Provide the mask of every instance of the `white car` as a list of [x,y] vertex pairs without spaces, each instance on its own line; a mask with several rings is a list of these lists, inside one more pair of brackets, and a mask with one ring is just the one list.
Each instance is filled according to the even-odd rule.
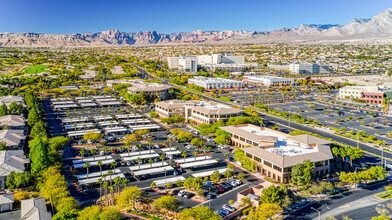
[[186,191],[182,190],[178,193],[178,196],[183,197],[186,193]]

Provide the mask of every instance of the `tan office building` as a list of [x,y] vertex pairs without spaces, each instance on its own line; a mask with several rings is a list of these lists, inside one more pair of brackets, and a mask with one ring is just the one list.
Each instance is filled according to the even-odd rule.
[[243,149],[247,157],[251,158],[257,165],[257,171],[269,178],[278,182],[288,182],[291,175],[291,168],[294,166],[307,160],[315,163],[315,176],[321,176],[330,172],[330,159],[333,159],[330,147],[331,142],[326,140],[309,135],[304,134],[304,135],[293,136],[267,128],[263,128],[248,124],[243,125],[227,126],[220,128],[232,134],[231,141],[232,145]]

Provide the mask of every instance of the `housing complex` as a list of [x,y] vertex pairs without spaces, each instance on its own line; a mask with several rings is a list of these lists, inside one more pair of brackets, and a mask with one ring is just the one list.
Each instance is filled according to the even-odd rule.
[[282,85],[284,86],[288,85],[292,85],[294,84],[294,80],[289,78],[277,77],[273,76],[259,75],[255,75],[253,76],[245,76],[243,77],[243,81],[247,83],[255,83],[264,85],[269,86],[277,86]]
[[21,219],[24,220],[50,220],[53,218],[52,217],[51,213],[47,211],[47,208],[45,198],[41,197],[37,198],[35,198],[23,200],[21,202]]
[[242,116],[242,110],[231,107],[217,102],[209,101],[195,101],[191,100],[187,101],[181,100],[169,100],[155,103],[155,110],[158,115],[163,118],[171,117],[175,115],[180,115],[186,118],[184,120],[192,120],[196,124],[203,124],[201,123],[211,124],[217,121],[227,121],[231,117],[235,117]]
[[291,172],[292,167],[307,160],[315,163],[315,175],[317,176],[327,174],[330,172],[330,161],[333,157],[330,148],[331,142],[320,138],[305,134],[303,135],[293,136],[267,128],[264,128],[249,124],[242,125],[220,127],[221,129],[231,134],[231,144],[237,147],[243,148],[245,155],[257,163],[257,171],[263,175],[276,181],[286,183],[290,180]]
[[195,85],[200,86],[206,89],[223,89],[236,88],[240,88],[243,86],[243,82],[235,80],[220,78],[208,78],[201,76],[195,76],[195,77],[188,80],[188,84],[192,84]]
[[30,162],[30,159],[26,157],[26,156],[23,151],[24,150],[3,150],[5,151],[0,151],[0,186],[1,188],[5,188],[5,186],[6,180],[9,174],[13,171],[17,173],[21,173],[25,171],[27,169]]

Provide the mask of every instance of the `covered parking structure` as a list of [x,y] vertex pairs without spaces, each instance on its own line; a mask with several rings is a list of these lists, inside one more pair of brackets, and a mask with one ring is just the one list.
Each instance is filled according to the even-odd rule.
[[[102,177],[94,177],[96,178],[92,178],[79,180],[79,185],[83,185],[94,184],[98,183],[98,180]],[[116,178],[117,177],[121,177],[119,178],[123,179],[125,178],[124,174],[120,173],[118,174],[112,175],[112,180]],[[106,178],[106,181],[110,181],[109,177],[107,180]]]
[[[107,174],[110,170],[104,170],[106,171],[98,172],[93,172],[88,174],[88,178],[90,179],[91,178],[100,177],[104,174]],[[79,174],[81,175],[77,175],[78,180],[87,179],[87,174]],[[110,171],[112,171],[113,172],[112,177],[113,175],[113,174],[117,174],[122,172],[121,171],[120,169],[115,169]],[[110,178],[109,175],[108,177]]]
[[68,136],[68,137],[73,138],[83,138],[84,134],[87,134],[89,132],[100,133],[102,132],[98,129],[91,129],[87,130],[83,130],[74,132],[76,131],[69,131],[67,132]]
[[153,168],[158,167],[168,166],[167,162],[163,162],[163,165],[162,162],[154,162],[156,163],[148,164],[141,164],[139,168],[139,165],[130,166],[129,168],[131,171],[135,171],[140,170]]
[[130,119],[128,120],[122,120],[122,124],[127,125],[134,125],[147,123],[151,123],[151,121],[147,119]]
[[226,168],[221,168],[223,169],[219,169],[208,171],[196,173],[191,174],[191,176],[196,177],[194,178],[199,177],[204,177],[209,176],[213,174],[213,172],[217,171],[221,174],[222,174],[228,169]]
[[128,157],[123,157],[123,160],[126,161],[135,161],[139,158],[142,159],[157,158],[160,156],[158,153],[154,152],[155,153],[147,154],[140,155]]
[[164,153],[169,156],[170,155],[177,155],[181,154],[181,151],[177,150],[173,150],[175,151],[165,151]]
[[143,117],[139,114],[117,114],[114,116],[118,119],[125,119],[129,120],[130,119],[140,118]]
[[108,127],[104,128],[104,131],[105,135],[110,134],[120,135],[121,134],[126,134],[128,130],[127,128],[120,126],[116,127],[111,127],[113,128]]
[[131,171],[131,172],[135,178],[136,176],[136,178],[141,176],[157,174],[162,173],[169,171],[175,170],[174,169],[174,168],[170,166],[163,166],[149,169],[140,170],[136,171]]
[[93,123],[79,123],[77,124],[68,124],[64,125],[64,128],[67,130],[65,131],[78,130],[87,128],[91,128],[93,127]]
[[[131,152],[127,153],[129,152],[118,154],[122,157],[128,157],[140,155],[150,154],[150,151],[148,150],[142,150],[144,151],[139,151]],[[155,151],[152,150],[152,152],[156,153],[155,152]]]
[[93,116],[93,120],[96,122],[102,121],[106,121],[109,120],[109,121],[113,119],[110,115],[105,115],[107,116],[103,115],[99,115],[97,116]]
[[97,107],[98,105],[96,103],[92,102],[85,102],[78,104],[83,108],[93,107]]
[[199,157],[194,158],[196,157],[190,157],[183,159],[185,158],[175,160],[175,162],[179,164],[192,162],[205,160],[212,159],[212,157],[210,156],[197,156]]
[[214,159],[209,159],[211,160],[194,161],[196,162],[184,163],[180,164],[181,168],[193,168],[198,167],[211,165],[219,163],[218,162],[218,161]]
[[79,107],[76,103],[74,104],[70,104],[58,105],[54,105],[54,108],[57,110],[66,109],[75,108],[79,108]]
[[[103,160],[101,161],[103,165],[108,165],[116,161],[113,159],[109,159],[107,160]],[[74,168],[76,169],[80,168],[84,168],[84,163],[77,163],[79,164],[74,164]],[[99,161],[92,161],[94,162],[89,162],[90,167],[97,166],[97,165]]]
[[101,106],[120,106],[121,104],[121,102],[117,101],[105,102],[101,102],[97,101],[97,104]]
[[73,101],[56,101],[51,103],[54,105],[64,105],[73,104],[77,104]]
[[[89,162],[103,160],[107,160],[107,156],[100,156],[96,157],[89,157],[81,159],[72,160],[72,163],[75,164]],[[110,159],[113,157],[109,156],[109,160]]]
[[152,131],[153,130],[159,130],[160,128],[161,127],[155,124],[148,124],[146,125],[129,125],[128,127],[134,131],[138,130],[142,130],[144,129]]
[[91,120],[87,117],[79,117],[77,118],[62,118],[61,120],[63,124],[79,123],[84,122],[90,121]]
[[98,122],[99,126],[103,128],[106,127],[118,126],[119,124],[119,122],[115,120],[112,120],[108,121],[102,121]]
[[162,185],[166,185],[168,183],[176,183],[178,180],[183,181],[186,179],[182,176],[177,176],[175,177],[162,179],[155,181],[153,182],[155,182],[157,186]]

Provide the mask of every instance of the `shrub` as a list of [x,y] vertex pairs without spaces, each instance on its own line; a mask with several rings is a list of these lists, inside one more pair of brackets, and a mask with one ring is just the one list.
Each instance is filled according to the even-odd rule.
[[244,215],[248,215],[249,212],[251,212],[249,211],[255,207],[252,206],[250,207],[249,207],[243,210],[242,213]]
[[15,201],[19,201],[27,199],[29,199],[29,197],[30,197],[28,192],[26,191],[19,191],[14,194]]

